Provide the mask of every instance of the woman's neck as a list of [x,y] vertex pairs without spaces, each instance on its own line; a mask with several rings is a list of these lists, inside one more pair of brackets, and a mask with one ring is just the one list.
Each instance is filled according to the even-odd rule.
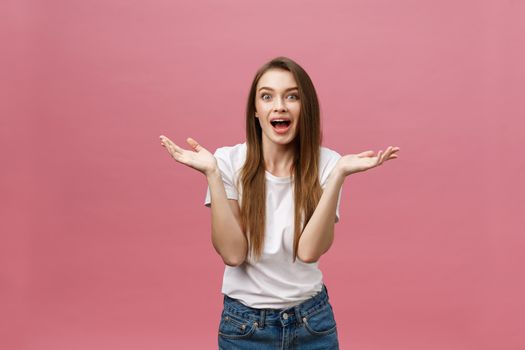
[[263,153],[265,164],[265,169],[273,175],[280,177],[284,177],[291,176],[291,166],[293,165],[295,149],[293,143],[285,145],[281,145],[269,142],[265,143],[263,138]]

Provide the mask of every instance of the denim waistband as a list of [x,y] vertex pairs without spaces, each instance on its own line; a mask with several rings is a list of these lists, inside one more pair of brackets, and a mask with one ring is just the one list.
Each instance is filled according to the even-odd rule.
[[315,295],[295,306],[280,309],[262,308],[255,308],[249,307],[234,299],[224,294],[224,311],[240,317],[244,320],[252,323],[256,322],[261,329],[266,325],[279,325],[284,326],[295,323],[302,323],[304,317],[307,317],[321,310],[329,304],[328,292],[326,286],[323,284],[322,290]]

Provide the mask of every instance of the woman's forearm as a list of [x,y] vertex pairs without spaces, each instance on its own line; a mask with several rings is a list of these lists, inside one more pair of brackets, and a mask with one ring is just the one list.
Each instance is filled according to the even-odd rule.
[[227,265],[234,266],[242,264],[246,258],[247,250],[247,242],[244,234],[242,231],[239,220],[234,214],[227,198],[226,193],[219,169],[218,168],[207,175],[208,184],[210,189],[211,201],[211,208],[212,244]]
[[299,240],[298,255],[299,259],[305,262],[310,263],[317,261],[330,247],[333,241],[335,220],[338,197],[339,193],[344,182],[345,176],[336,168],[331,174],[318,204],[312,216],[303,231]]

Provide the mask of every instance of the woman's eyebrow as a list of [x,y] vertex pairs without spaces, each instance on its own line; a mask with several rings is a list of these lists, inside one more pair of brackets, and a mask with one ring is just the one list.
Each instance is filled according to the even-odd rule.
[[[264,89],[273,91],[275,90],[269,87],[262,87],[258,89],[260,90],[259,91]],[[298,87],[293,87],[285,89],[285,93],[287,91],[294,90],[298,89]]]

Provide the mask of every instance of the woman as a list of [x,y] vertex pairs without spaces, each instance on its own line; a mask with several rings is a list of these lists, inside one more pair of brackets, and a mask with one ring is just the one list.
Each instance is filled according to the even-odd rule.
[[327,252],[333,242],[335,222],[339,220],[339,204],[343,182],[346,176],[378,166],[395,157],[400,148],[390,147],[374,156],[373,150],[341,157],[337,152],[321,146],[320,110],[316,91],[307,73],[294,61],[285,57],[277,57],[261,67],[256,74],[249,93],[246,117],[246,143],[218,148],[213,155],[195,140],[188,138],[187,142],[193,149],[185,151],[162,134],[161,143],[175,160],[202,172],[209,183],[204,205],[211,207],[212,225],[212,244],[226,265],[223,280],[224,305],[219,326],[219,349],[338,349],[337,329],[333,312],[318,264],[320,256]]

